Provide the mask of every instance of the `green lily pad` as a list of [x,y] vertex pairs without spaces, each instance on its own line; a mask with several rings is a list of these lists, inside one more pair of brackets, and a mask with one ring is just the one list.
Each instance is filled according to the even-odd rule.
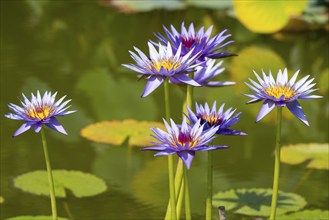
[[299,14],[306,8],[307,4],[307,0],[297,1],[249,1],[233,0],[234,10],[237,17],[240,22],[250,30],[257,33],[274,33],[280,30],[287,25],[288,22],[291,15],[295,15]]
[[[272,193],[272,189],[253,188],[251,189],[234,189],[222,192],[216,193],[213,197],[213,206],[225,206],[226,210],[234,210],[235,213],[251,216],[268,216],[270,212]],[[279,191],[277,207],[277,215],[284,214],[288,212],[298,211],[306,205],[306,202],[304,198],[296,194],[290,193],[286,193]]]
[[[53,170],[53,175],[55,190],[56,197],[65,198],[67,194],[66,190],[70,190],[73,194],[75,196],[79,198],[84,197],[88,197],[97,195],[102,193],[106,191],[107,187],[105,181],[95,176],[90,174],[77,171],[57,170]],[[23,174],[19,176],[14,179],[14,185],[24,191],[32,193],[38,195],[49,195],[49,187],[47,175],[46,171],[39,170]]]
[[0,198],[0,204],[4,202],[4,199],[1,195]]
[[294,165],[297,164],[304,163],[302,162],[307,162],[307,167],[310,168],[319,169],[323,169],[328,170],[329,168],[329,163],[328,159],[329,151],[329,147],[328,143],[322,143],[324,144],[316,143],[312,143],[308,144],[299,144],[284,146],[281,149],[281,162]]
[[[5,219],[8,220],[52,220],[52,216],[15,216],[17,217],[12,217]],[[57,217],[58,220],[68,220],[67,218]]]
[[152,132],[151,132],[150,128],[153,127],[164,128],[164,124],[157,122],[137,121],[133,119],[127,119],[122,121],[105,121],[89,125],[81,130],[81,135],[84,137],[92,141],[100,143],[104,143],[116,145],[121,145],[129,137],[128,144],[130,146],[150,146],[152,141],[154,141],[154,138],[150,136]]
[[288,219],[301,220],[328,220],[329,218],[329,212],[327,209],[326,211],[322,210],[302,210],[304,211],[297,212],[290,214],[285,215],[277,216],[277,219],[288,220]]
[[106,0],[101,0],[100,3],[107,6],[108,5],[118,9],[120,11],[122,11],[126,13],[150,11],[156,9],[165,9],[170,10],[181,9],[185,7],[185,5],[182,1],[178,0],[171,0],[169,4],[165,1],[151,0],[146,1],[130,0],[110,0],[112,1]]

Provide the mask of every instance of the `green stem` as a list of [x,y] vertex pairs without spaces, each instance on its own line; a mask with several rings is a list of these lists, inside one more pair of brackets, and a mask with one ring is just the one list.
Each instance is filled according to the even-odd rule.
[[186,220],[191,220],[191,216],[190,203],[189,191],[188,178],[188,171],[186,167],[184,166],[183,170],[184,174],[184,178],[185,194],[185,206]]
[[280,154],[281,138],[281,134],[282,114],[282,107],[277,106],[277,124],[276,139],[275,158],[274,174],[273,187],[272,198],[270,216],[270,220],[275,220],[277,203],[278,193],[279,183],[280,163]]
[[[168,155],[168,165],[169,185],[170,197],[171,215],[171,219],[175,220],[177,219],[176,210],[176,199],[175,190],[174,171],[174,159],[173,155]],[[170,109],[169,90],[169,85],[168,80],[165,80],[164,84],[165,102],[165,113],[167,122],[169,123],[170,117]]]
[[53,220],[57,220],[57,214],[56,201],[54,183],[52,173],[52,171],[50,163],[49,156],[48,152],[46,139],[45,134],[43,129],[41,129],[41,134],[43,147],[45,159],[47,171],[48,177],[49,186],[51,203],[52,214],[52,218]]
[[[183,166],[183,162],[180,160],[178,160],[178,161],[175,178],[175,190],[176,200],[177,202],[176,207],[177,219],[179,219],[182,203],[183,194],[184,190],[184,184],[182,184],[183,180],[183,170],[182,172]],[[172,218],[170,218],[171,208],[171,204],[169,200],[167,207],[167,208],[165,219],[167,220]]]
[[[183,113],[188,114],[186,107],[187,105],[190,109],[192,108],[193,96],[193,86],[189,85],[187,85],[186,90],[186,98],[183,104]],[[183,116],[184,118],[184,115]]]
[[206,208],[206,220],[211,220],[212,216],[212,202],[213,184],[213,158],[212,151],[208,151],[208,157],[207,182],[207,191]]

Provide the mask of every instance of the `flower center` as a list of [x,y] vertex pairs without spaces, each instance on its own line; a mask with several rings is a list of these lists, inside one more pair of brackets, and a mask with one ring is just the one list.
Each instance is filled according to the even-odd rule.
[[183,45],[188,49],[192,49],[191,48],[194,44],[195,43],[197,42],[198,44],[200,43],[200,39],[192,37],[180,37],[180,40]]
[[200,117],[203,123],[206,122],[210,125],[209,126],[220,125],[222,122],[223,121],[220,115],[216,114],[206,115],[208,114],[202,114]]
[[154,61],[152,62],[152,66],[158,71],[160,71],[162,67],[163,68],[168,71],[173,69],[174,70],[175,70],[181,65],[179,61],[175,61],[172,59],[167,59],[169,60],[164,60]]
[[47,118],[48,118],[49,115],[54,112],[54,109],[50,106],[34,106],[27,109],[26,113],[30,118],[35,119],[43,120]]
[[273,86],[266,87],[264,92],[268,95],[273,97],[277,99],[279,99],[283,94],[284,96],[284,100],[290,99],[292,97],[297,93],[291,88],[292,87],[286,86],[275,85]]
[[189,133],[184,133],[180,132],[178,136],[178,139],[175,140],[176,144],[178,144],[184,147],[188,142],[188,147],[191,148],[197,145],[198,143],[198,141],[192,139]]

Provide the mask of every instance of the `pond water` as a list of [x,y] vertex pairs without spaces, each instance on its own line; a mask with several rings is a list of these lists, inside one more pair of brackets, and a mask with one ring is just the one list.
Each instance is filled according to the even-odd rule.
[[[226,70],[218,79],[237,82],[236,86],[221,88],[198,88],[194,89],[195,99],[198,103],[218,101],[242,111],[241,120],[233,128],[247,132],[248,136],[239,137],[227,136],[218,138],[215,143],[231,146],[227,149],[214,152],[214,192],[238,188],[271,188],[273,175],[275,132],[275,111],[258,123],[254,122],[261,104],[245,105],[248,99],[240,94],[249,90],[243,83],[248,77],[253,78],[252,69],[258,71],[271,69],[274,74],[280,68],[288,67],[290,74],[300,68],[302,75],[312,74],[318,84],[323,99],[302,101],[302,105],[311,126],[307,127],[284,108],[282,139],[283,145],[302,143],[328,143],[328,84],[322,76],[328,69],[328,31],[322,30],[291,32],[287,31],[272,35],[262,35],[249,32],[234,18],[224,11],[213,10],[194,7],[182,10],[155,10],[149,12],[126,14],[92,1],[53,2],[39,1],[1,1],[1,116],[8,112],[7,103],[17,103],[22,91],[26,94],[40,90],[58,91],[60,96],[67,94],[72,101],[72,109],[77,109],[77,113],[59,119],[70,135],[65,136],[46,129],[51,160],[53,169],[81,170],[105,179],[109,189],[103,194],[87,198],[77,198],[70,194],[66,199],[58,199],[59,215],[63,217],[72,216],[77,219],[163,219],[168,196],[166,157],[154,157],[152,152],[141,151],[139,147],[115,146],[94,143],[81,137],[80,130],[89,124],[105,120],[119,120],[131,118],[150,121],[160,121],[164,117],[163,86],[146,98],[139,98],[145,84],[144,80],[137,81],[136,73],[124,68],[120,64],[132,62],[128,52],[135,46],[146,52],[148,39],[155,39],[153,32],[163,32],[162,25],[174,24],[177,28],[182,21],[200,26],[214,25],[214,33],[226,28],[235,42],[226,48],[240,56],[224,59]],[[40,137],[31,130],[15,138],[10,137],[21,123],[1,117],[1,195],[5,201],[1,205],[1,219],[23,215],[50,215],[50,206],[48,197],[32,195],[14,187],[13,181],[16,176],[31,171],[45,169],[45,165]],[[280,190],[301,195],[308,202],[305,208],[327,210],[329,205],[328,174],[326,170],[307,169],[305,163],[298,165],[281,164]],[[198,153],[193,162],[190,174],[190,184],[193,219],[204,219],[206,185],[206,154]],[[181,88],[171,85],[170,92],[172,117],[177,121],[181,118],[184,95]],[[228,213],[229,219],[240,219],[244,216]]]

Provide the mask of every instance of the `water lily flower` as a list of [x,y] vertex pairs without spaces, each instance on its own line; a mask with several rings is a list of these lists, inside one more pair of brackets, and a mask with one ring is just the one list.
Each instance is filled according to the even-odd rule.
[[172,47],[168,41],[166,46],[159,44],[159,51],[157,51],[153,45],[149,41],[148,45],[149,47],[150,59],[142,52],[138,48],[134,47],[138,54],[130,51],[131,56],[135,61],[137,65],[131,64],[124,64],[122,65],[141,74],[139,78],[145,77],[148,79],[147,83],[142,94],[142,98],[148,95],[161,85],[167,78],[179,82],[189,84],[193,86],[200,86],[199,84],[189,77],[186,73],[194,71],[194,69],[200,64],[195,64],[195,61],[198,57],[198,53],[192,56],[193,49],[188,53],[181,57],[181,50],[182,46],[180,45],[174,53]]
[[253,89],[254,94],[243,94],[246,96],[253,99],[246,104],[262,101],[264,100],[263,104],[257,117],[256,122],[260,120],[270,112],[276,106],[282,107],[287,106],[291,113],[292,113],[305,124],[309,127],[309,124],[303,111],[302,108],[297,99],[302,99],[322,98],[322,96],[314,95],[309,94],[319,89],[310,89],[317,83],[312,83],[314,78],[307,80],[311,76],[308,75],[299,80],[300,81],[295,82],[299,73],[299,70],[295,72],[291,79],[288,82],[288,78],[287,67],[283,71],[279,70],[275,81],[270,71],[268,76],[262,70],[263,78],[261,78],[254,70],[254,73],[258,81],[258,83],[249,78],[252,85],[245,83],[252,91]]
[[70,114],[77,111],[65,111],[71,106],[65,106],[72,100],[63,101],[66,96],[64,96],[55,102],[55,98],[58,92],[51,94],[51,92],[46,91],[42,97],[41,96],[38,90],[36,96],[31,92],[31,100],[27,99],[25,95],[22,94],[24,101],[21,101],[22,107],[11,103],[7,106],[14,112],[5,114],[5,117],[16,120],[20,120],[25,121],[21,127],[14,133],[13,137],[17,136],[33,127],[37,134],[41,129],[43,124],[54,130],[64,134],[68,134],[55,116],[62,116]]
[[222,31],[221,33],[217,34],[212,38],[210,37],[212,30],[213,26],[209,27],[204,33],[204,27],[202,27],[197,31],[195,31],[193,23],[190,24],[188,30],[185,27],[184,22],[182,22],[181,27],[181,34],[171,24],[171,33],[164,25],[163,27],[167,38],[160,33],[155,34],[159,41],[166,44],[169,40],[173,46],[174,51],[177,51],[182,43],[182,50],[181,54],[184,55],[190,52],[193,47],[194,49],[193,54],[199,53],[198,61],[204,61],[206,57],[215,59],[227,57],[235,55],[222,50],[224,47],[234,42],[230,41],[225,42],[225,40],[231,36],[230,34],[225,35],[227,30]]
[[199,120],[192,126],[188,125],[187,121],[185,116],[181,125],[177,125],[171,118],[170,120],[171,126],[164,120],[167,132],[159,128],[151,128],[154,134],[153,137],[158,140],[158,142],[154,142],[154,146],[150,147],[143,148],[143,150],[147,150],[160,151],[153,156],[171,155],[176,153],[182,159],[188,170],[195,155],[195,151],[205,151],[219,149],[228,148],[228,146],[213,146],[207,145],[215,138],[215,134],[218,128],[218,126],[205,130],[204,129],[205,124],[200,124],[201,120]]
[[216,105],[216,101],[214,101],[211,110],[210,109],[207,102],[204,106],[196,104],[195,103],[196,108],[196,112],[194,113],[187,105],[188,114],[187,116],[191,123],[194,124],[198,122],[200,120],[203,125],[204,122],[205,126],[204,129],[208,129],[210,128],[217,127],[217,129],[216,134],[227,135],[246,135],[246,133],[239,131],[230,129],[230,125],[231,126],[240,120],[239,116],[241,112],[234,114],[236,110],[237,109],[234,109],[230,108],[225,111],[224,110],[225,103],[222,104],[218,110],[217,111]]

